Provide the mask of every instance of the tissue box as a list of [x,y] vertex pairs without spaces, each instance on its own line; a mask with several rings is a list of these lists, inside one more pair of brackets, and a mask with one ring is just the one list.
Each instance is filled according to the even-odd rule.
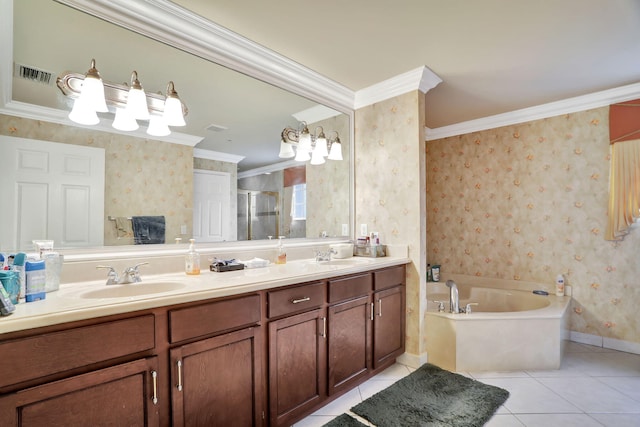
[[352,257],[354,253],[353,248],[353,244],[349,243],[342,243],[340,244],[331,244],[329,248],[336,252],[332,256],[332,258],[337,259],[342,259]]

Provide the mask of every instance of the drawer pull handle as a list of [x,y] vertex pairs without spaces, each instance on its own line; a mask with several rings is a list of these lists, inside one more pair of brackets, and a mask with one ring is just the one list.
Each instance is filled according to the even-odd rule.
[[373,321],[374,319],[374,313],[375,311],[374,304],[372,301],[371,305],[370,316],[370,320]]
[[183,387],[182,382],[182,364],[181,360],[178,360],[177,362],[177,366],[178,380],[177,389],[178,391],[182,391]]
[[380,299],[378,300],[379,306],[379,317],[382,317],[382,300]]
[[296,304],[309,301],[312,299],[309,297],[305,297],[303,298],[290,300],[292,304]]
[[151,371],[153,387],[153,392],[152,401],[155,405],[156,404],[158,403],[157,386],[157,375],[158,375],[156,371]]
[[322,337],[325,338],[327,337],[327,321],[326,317],[324,317],[322,318],[323,322],[323,328]]

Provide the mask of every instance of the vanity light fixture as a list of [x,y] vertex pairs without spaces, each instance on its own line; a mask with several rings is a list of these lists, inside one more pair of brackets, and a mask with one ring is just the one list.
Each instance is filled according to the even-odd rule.
[[95,67],[95,60],[92,59],[90,68],[85,75],[67,71],[58,76],[57,85],[64,95],[75,100],[69,118],[74,122],[85,125],[94,125],[99,123],[100,119],[97,113],[111,112],[115,115],[112,125],[115,129],[123,131],[136,131],[139,127],[137,120],[149,120],[147,134],[155,136],[165,136],[171,133],[169,126],[186,126],[184,118],[189,111],[178,96],[172,80],[167,85],[166,96],[159,93],[145,93],[136,71],[131,73],[131,84],[116,84],[103,80]]
[[[325,163],[325,159],[334,160],[342,160],[342,152],[340,139],[337,131],[333,131],[335,134],[335,138],[327,138],[322,127],[318,126],[313,134],[310,133],[306,122],[301,122],[297,129],[288,127],[282,130],[279,158],[290,158],[295,156],[294,160],[304,162],[311,160],[310,164],[315,165],[319,165]],[[295,153],[292,147],[296,148]]]

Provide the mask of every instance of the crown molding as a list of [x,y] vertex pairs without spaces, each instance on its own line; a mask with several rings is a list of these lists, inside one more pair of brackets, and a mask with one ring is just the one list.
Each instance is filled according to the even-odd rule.
[[357,109],[416,90],[418,90],[424,94],[442,82],[442,79],[426,66],[423,66],[360,90],[355,93],[354,109]]
[[59,2],[185,51],[313,100],[345,113],[352,111],[354,101],[354,93],[349,89],[275,52],[237,34],[167,0],[56,0]]
[[235,155],[233,154],[204,149],[194,148],[193,156],[196,158],[232,163],[236,164],[243,160],[246,156]]
[[433,140],[511,125],[592,109],[630,100],[640,98],[640,83],[628,85],[549,103],[473,120],[436,128],[425,128],[426,140]]

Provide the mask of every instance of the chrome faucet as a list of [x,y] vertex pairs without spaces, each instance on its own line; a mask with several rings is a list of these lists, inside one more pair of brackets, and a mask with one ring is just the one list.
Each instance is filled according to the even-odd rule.
[[148,262],[144,262],[135,265],[131,267],[126,268],[121,276],[119,276],[114,268],[110,266],[96,266],[96,268],[101,269],[109,269],[108,273],[106,285],[124,284],[137,283],[141,282],[142,280],[139,273],[139,268],[140,266],[148,264]]
[[331,255],[333,254],[337,254],[337,252],[335,249],[331,248],[331,249],[324,251],[319,250],[315,250],[315,262],[331,261]]
[[450,288],[450,312],[456,314],[460,312],[459,307],[459,296],[458,289],[456,283],[452,280],[447,280],[446,286]]

